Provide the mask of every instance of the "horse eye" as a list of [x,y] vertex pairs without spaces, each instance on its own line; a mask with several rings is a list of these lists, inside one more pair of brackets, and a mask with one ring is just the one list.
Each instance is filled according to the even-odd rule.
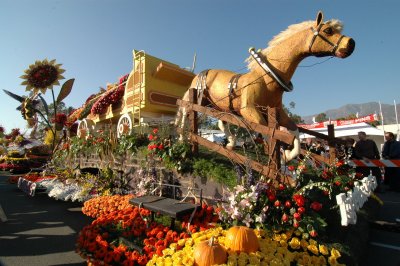
[[325,29],[324,32],[325,33],[328,35],[332,35],[333,33],[333,29],[330,27],[329,27]]

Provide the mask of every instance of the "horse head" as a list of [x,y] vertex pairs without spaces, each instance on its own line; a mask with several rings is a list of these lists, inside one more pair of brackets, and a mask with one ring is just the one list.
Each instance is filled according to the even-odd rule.
[[332,55],[341,58],[345,58],[351,55],[354,50],[355,46],[355,41],[351,38],[341,34],[343,26],[340,21],[336,20],[332,20],[325,22],[323,21],[324,15],[320,10],[317,15],[314,25],[310,29],[312,33],[310,35],[310,39],[308,47],[308,53],[317,57],[326,56]]

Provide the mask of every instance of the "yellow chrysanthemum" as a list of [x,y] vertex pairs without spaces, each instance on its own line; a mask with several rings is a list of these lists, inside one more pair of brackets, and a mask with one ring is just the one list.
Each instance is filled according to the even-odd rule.
[[319,245],[319,252],[323,255],[327,255],[329,254],[329,250],[328,250],[327,246],[323,245]]
[[61,64],[56,64],[56,60],[48,61],[46,58],[42,61],[37,61],[33,64],[29,66],[29,68],[25,70],[25,74],[20,77],[25,80],[20,84],[26,86],[26,91],[32,91],[37,94],[40,90],[44,94],[47,89],[52,89],[54,85],[60,85],[59,80],[64,79],[62,75],[66,70],[60,68]]
[[331,250],[331,256],[337,258],[341,257],[341,254],[340,253],[337,249],[333,248]]
[[289,244],[291,248],[296,250],[299,249],[301,244],[298,238],[294,237],[293,237],[289,243]]
[[307,249],[312,253],[316,255],[319,255],[319,251],[317,246],[315,245],[308,245]]

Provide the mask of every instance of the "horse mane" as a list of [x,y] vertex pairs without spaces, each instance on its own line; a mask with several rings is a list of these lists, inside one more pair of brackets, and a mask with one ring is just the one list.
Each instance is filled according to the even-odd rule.
[[[315,21],[306,21],[296,24],[290,25],[288,28],[277,35],[268,43],[268,47],[261,50],[261,54],[266,57],[272,48],[278,45],[285,40],[291,36],[314,25]],[[331,25],[336,31],[340,33],[343,29],[343,23],[340,21],[336,19],[331,19],[333,20],[326,21],[325,24]],[[256,66],[258,66],[258,63],[254,60],[252,56],[249,56],[245,61],[247,62],[247,66],[249,70],[255,69]]]

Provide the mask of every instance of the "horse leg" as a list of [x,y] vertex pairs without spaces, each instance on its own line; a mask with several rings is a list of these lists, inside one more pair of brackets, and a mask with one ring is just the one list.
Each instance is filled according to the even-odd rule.
[[[183,133],[185,126],[185,125],[187,118],[187,111],[185,107],[181,106],[178,109],[174,125],[180,128],[179,137],[179,141],[183,141],[184,139]],[[182,98],[182,100],[187,101],[189,100],[189,91],[186,91]]]
[[221,131],[223,131],[228,141],[226,148],[229,150],[233,150],[234,146],[235,148],[236,141],[236,137],[233,135],[231,133],[229,129],[229,125],[228,123],[224,123],[222,120],[218,120],[218,127],[219,127]]
[[300,153],[300,146],[299,131],[296,124],[289,118],[285,111],[281,107],[279,114],[279,124],[284,127],[288,129],[289,133],[290,133],[295,136],[295,138],[293,144],[293,149],[291,150],[285,150],[284,153],[285,158],[285,162],[287,162],[293,159],[299,155]]

